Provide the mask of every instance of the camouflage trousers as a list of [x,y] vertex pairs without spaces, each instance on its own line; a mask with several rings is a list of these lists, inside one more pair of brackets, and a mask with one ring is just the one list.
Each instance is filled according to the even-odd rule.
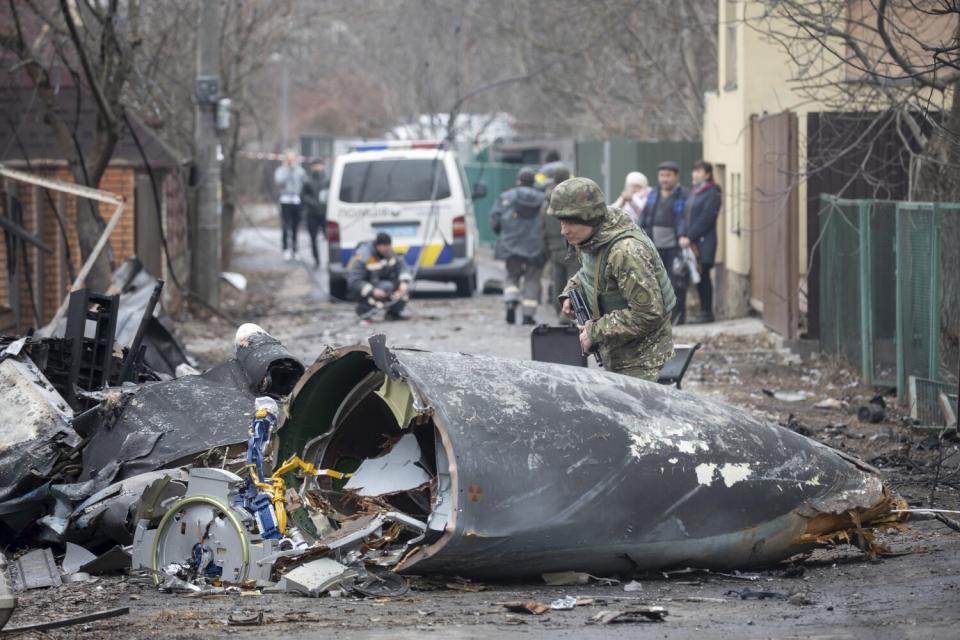
[[618,370],[609,369],[612,372],[653,382],[657,381],[661,367],[628,366]]

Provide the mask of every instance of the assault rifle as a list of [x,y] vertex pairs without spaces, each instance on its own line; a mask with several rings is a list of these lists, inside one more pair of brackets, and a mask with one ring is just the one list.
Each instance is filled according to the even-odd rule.
[[[582,293],[578,289],[572,288],[569,293],[569,297],[575,313],[577,324],[584,327],[588,321],[591,320],[591,314]],[[603,362],[598,348],[595,344],[591,350],[595,358],[598,365],[603,368]]]

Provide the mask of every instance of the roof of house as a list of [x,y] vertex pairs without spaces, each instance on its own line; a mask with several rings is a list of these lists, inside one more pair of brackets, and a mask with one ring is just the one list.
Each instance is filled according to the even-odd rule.
[[[45,121],[45,112],[33,87],[21,85],[0,87],[0,163],[19,164],[28,161],[32,164],[62,163],[66,160],[51,127]],[[147,163],[155,169],[165,169],[183,165],[186,159],[166,144],[151,130],[132,115],[128,114],[133,129],[143,148],[142,154],[129,130],[125,126],[113,154],[110,165],[127,165],[143,169]],[[84,90],[78,91],[76,86],[60,86],[58,93],[60,111],[68,126],[74,131],[82,153],[86,156],[92,155],[94,149],[97,109],[93,97]]]

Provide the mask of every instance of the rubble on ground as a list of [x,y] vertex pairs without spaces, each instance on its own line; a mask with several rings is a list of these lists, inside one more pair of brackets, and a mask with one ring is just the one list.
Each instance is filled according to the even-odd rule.
[[[0,338],[0,379],[7,401],[0,408],[0,536],[9,546],[35,548],[10,560],[14,588],[29,589],[116,571],[143,571],[164,591],[206,593],[269,590],[312,596],[349,593],[372,597],[398,596],[409,588],[404,574],[443,575],[492,580],[557,576],[561,585],[680,566],[727,570],[773,564],[819,546],[851,542],[873,556],[884,551],[871,532],[902,526],[906,504],[884,486],[877,470],[859,460],[734,408],[665,387],[589,369],[565,368],[559,376],[555,365],[470,355],[388,349],[381,335],[365,345],[326,350],[307,371],[278,341],[256,325],[242,325],[236,334],[236,357],[198,374],[172,333],[153,329],[156,292],[140,271],[121,277],[116,296],[73,292],[61,334]],[[658,620],[666,613],[654,608],[639,615]],[[553,611],[574,608],[577,600],[549,606]],[[634,612],[597,618],[603,625]],[[67,550],[58,567],[52,549]],[[7,601],[0,581],[0,618]]]

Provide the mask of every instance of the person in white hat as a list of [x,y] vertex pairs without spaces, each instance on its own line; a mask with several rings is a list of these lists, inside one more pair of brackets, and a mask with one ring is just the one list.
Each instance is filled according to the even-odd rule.
[[633,222],[639,225],[640,215],[646,203],[647,198],[650,192],[650,187],[647,177],[642,173],[637,170],[626,175],[624,189],[620,196],[611,206],[625,210]]

